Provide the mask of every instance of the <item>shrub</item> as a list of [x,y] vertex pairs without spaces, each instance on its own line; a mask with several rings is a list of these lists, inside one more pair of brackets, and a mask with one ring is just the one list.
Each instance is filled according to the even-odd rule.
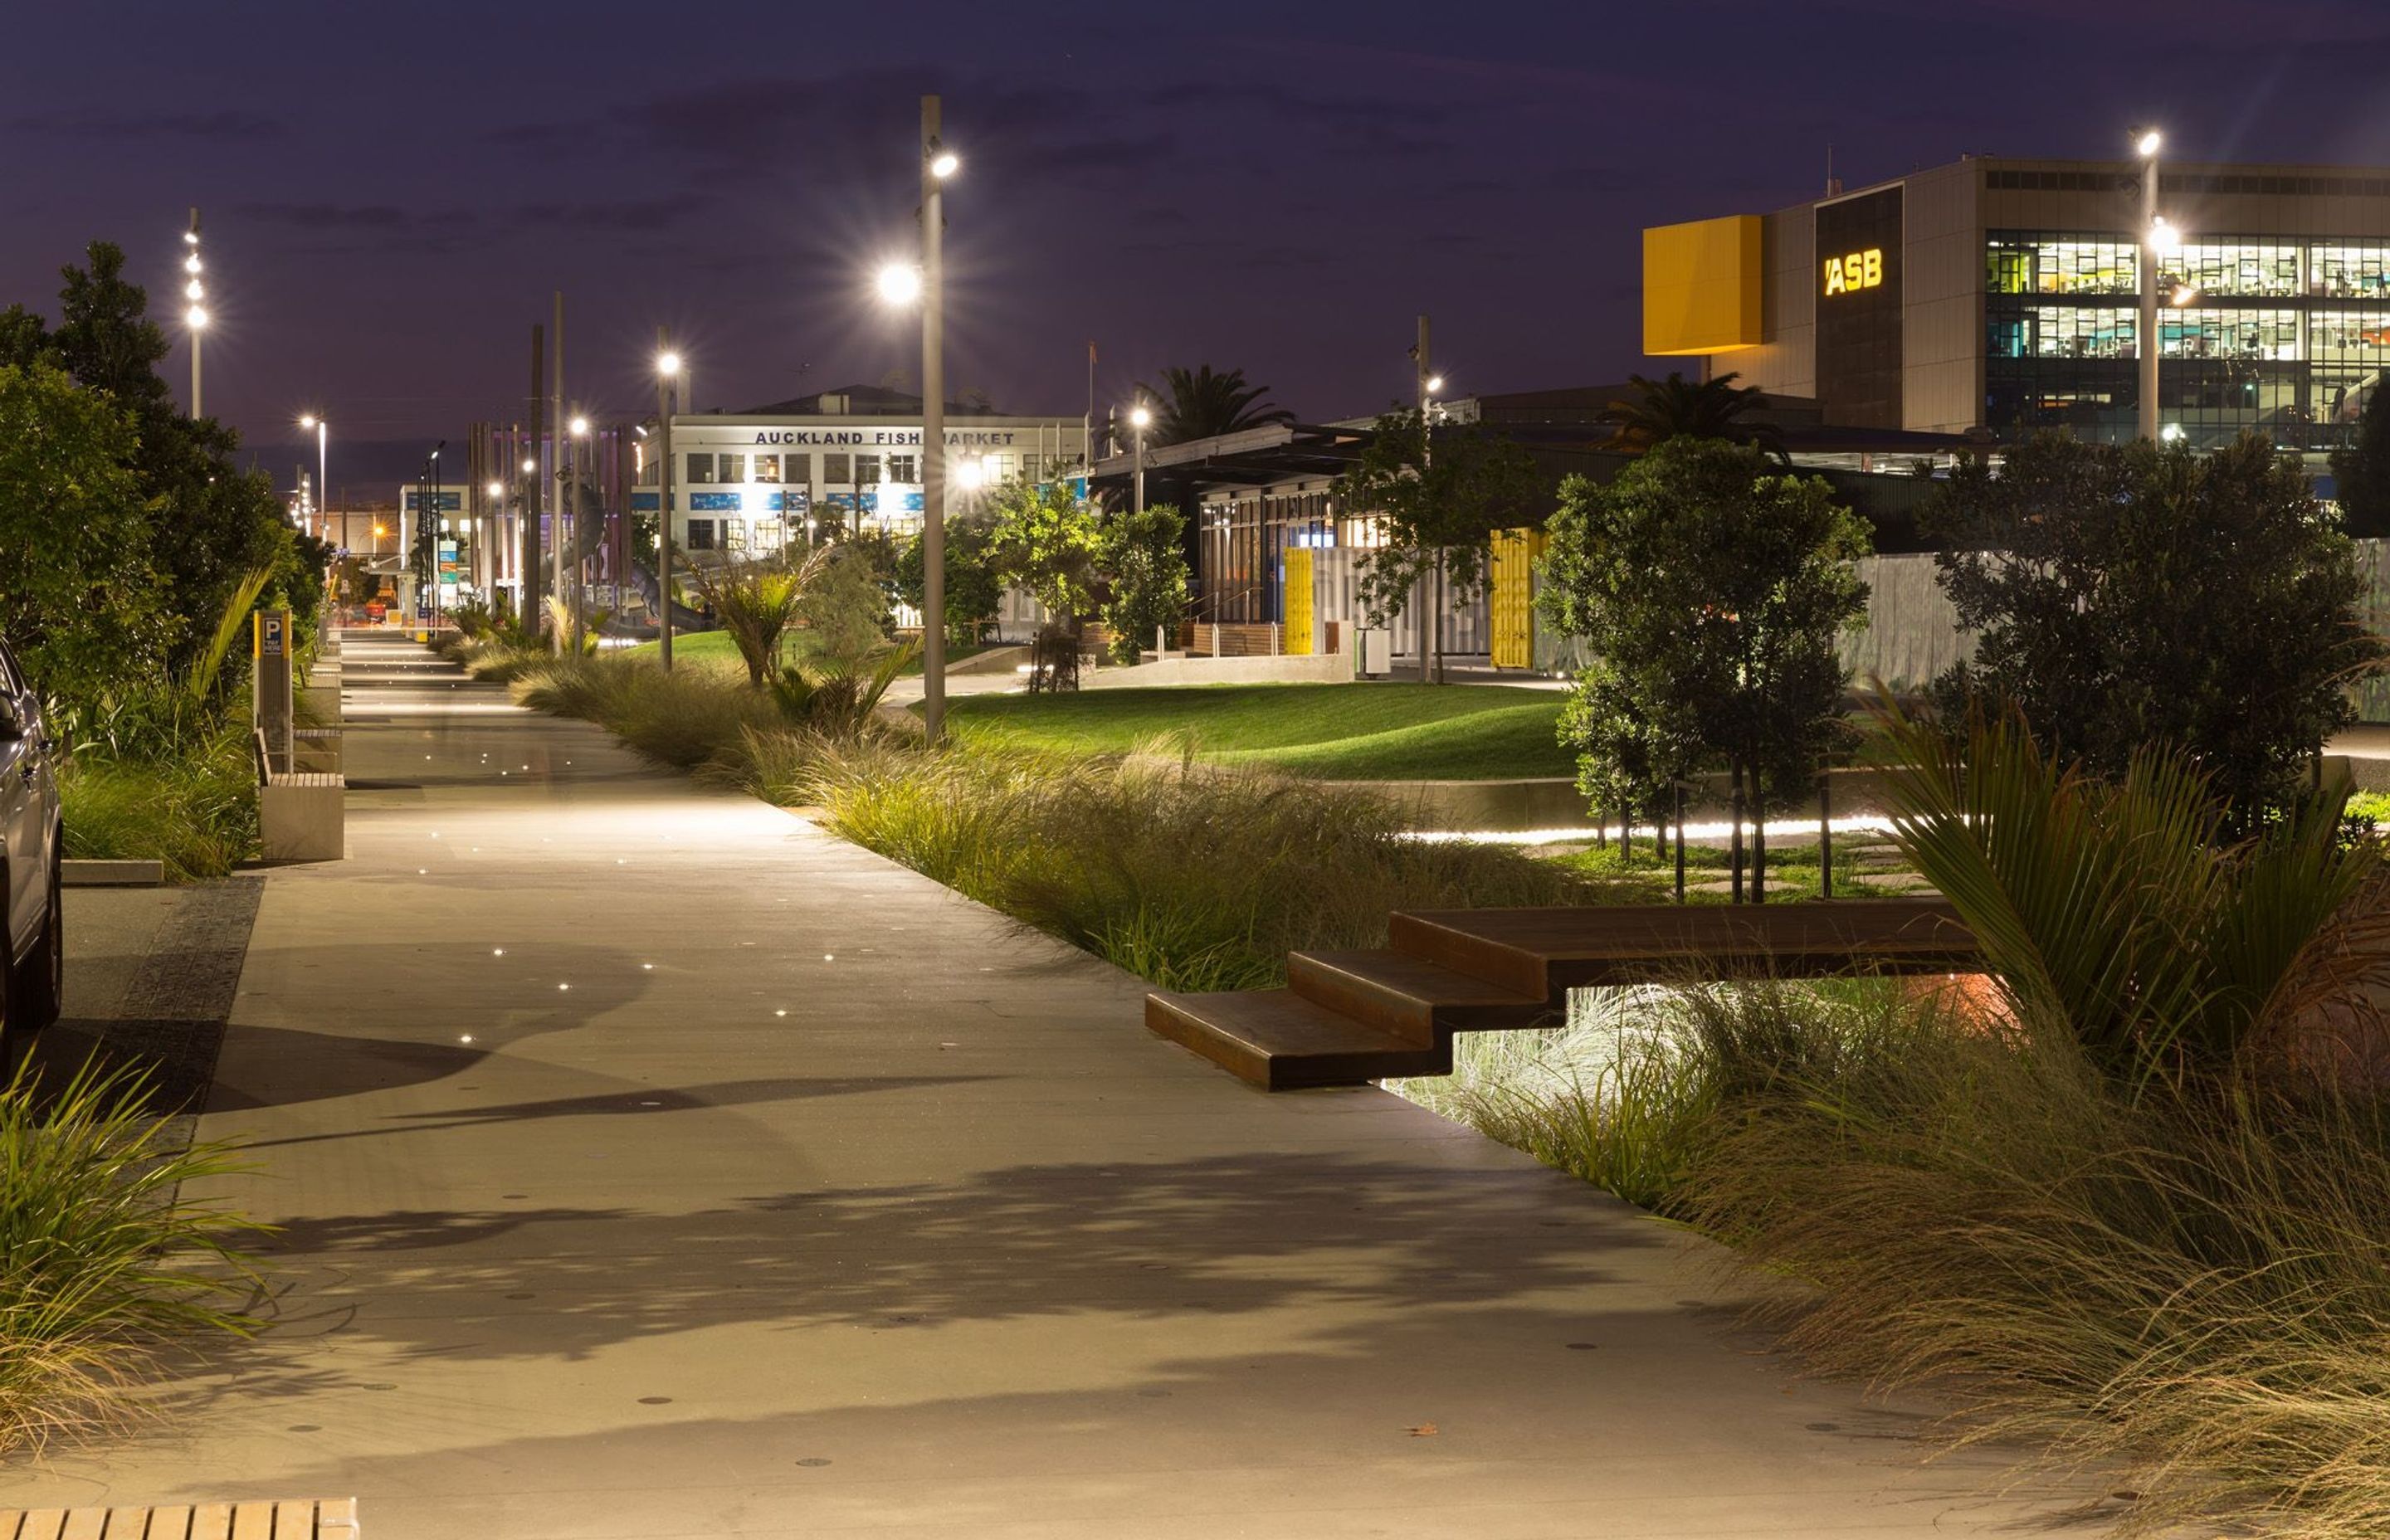
[[261,1324],[236,1305],[251,1287],[249,1264],[234,1249],[242,1237],[263,1229],[213,1204],[184,1197],[185,1184],[238,1170],[222,1145],[173,1149],[161,1138],[165,1124],[143,1107],[139,1079],[84,1070],[52,1097],[41,1095],[22,1070],[0,1090],[0,1452],[39,1446],[55,1435],[116,1426],[140,1410],[132,1387],[168,1345],[225,1333],[246,1334]]
[[60,773],[65,855],[77,859],[159,859],[170,881],[189,881],[223,877],[257,848],[257,809],[253,754],[246,728],[238,722],[218,727],[212,737],[186,741],[177,752],[118,756],[95,746],[69,756]]
[[1397,908],[1572,902],[1585,891],[1574,876],[1507,848],[1411,839],[1394,806],[1362,790],[1137,755],[1068,759],[992,745],[930,755],[879,746],[823,755],[805,788],[804,800],[824,804],[835,831],[1170,989],[1230,989],[1279,982],[1289,949],[1383,944],[1388,915]]

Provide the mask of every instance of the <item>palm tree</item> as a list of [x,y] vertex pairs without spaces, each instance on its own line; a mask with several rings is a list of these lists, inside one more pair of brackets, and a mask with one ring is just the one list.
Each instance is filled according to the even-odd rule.
[[1630,374],[1638,400],[1612,402],[1602,419],[1618,426],[1616,440],[1620,446],[1642,453],[1667,439],[1682,436],[1721,439],[1757,445],[1782,459],[1781,430],[1773,424],[1742,420],[1747,414],[1765,405],[1765,393],[1757,387],[1737,387],[1737,372],[1698,382],[1690,381],[1673,370],[1663,382]]
[[1248,385],[1242,369],[1216,373],[1207,363],[1195,371],[1172,366],[1162,370],[1162,391],[1140,383],[1138,391],[1153,402],[1154,421],[1148,437],[1149,445],[1172,444],[1295,420],[1291,411],[1266,403],[1270,387]]

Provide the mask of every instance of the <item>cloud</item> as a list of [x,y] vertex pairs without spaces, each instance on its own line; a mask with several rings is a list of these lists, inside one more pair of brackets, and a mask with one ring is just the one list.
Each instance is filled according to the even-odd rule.
[[295,203],[249,203],[238,206],[236,212],[249,219],[316,230],[397,231],[405,229],[429,217],[450,223],[461,216],[451,213],[427,217],[392,205],[376,204],[353,205],[314,202]]
[[513,211],[513,217],[524,225],[559,226],[572,229],[624,232],[642,232],[662,229],[707,208],[709,199],[697,194],[680,194],[662,198],[606,202],[539,203],[524,205]]
[[212,110],[135,112],[98,110],[18,117],[7,126],[20,131],[82,138],[189,138],[222,142],[271,140],[288,136],[291,128],[286,121],[270,115],[237,109]]

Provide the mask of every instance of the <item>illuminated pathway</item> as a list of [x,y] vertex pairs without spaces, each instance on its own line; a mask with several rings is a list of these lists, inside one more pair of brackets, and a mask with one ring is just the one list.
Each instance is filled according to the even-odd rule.
[[1373,1089],[1264,1097],[1143,1031],[1138,982],[762,804],[644,770],[590,727],[517,712],[400,643],[351,643],[350,860],[270,877],[203,1136],[250,1140],[263,1174],[219,1187],[276,1223],[281,1323],[257,1349],[190,1385],[162,1433],[0,1479],[0,1505],[355,1494],[372,1540],[889,1534],[1012,1538],[1989,1534],[2037,1507],[1981,1497],[1991,1456],[1915,1469],[1910,1418],[1795,1379],[1710,1307],[1709,1251],[1564,1177]]

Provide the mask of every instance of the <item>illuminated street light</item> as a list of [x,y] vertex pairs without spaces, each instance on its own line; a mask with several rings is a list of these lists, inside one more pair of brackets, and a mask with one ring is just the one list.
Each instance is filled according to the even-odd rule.
[[302,416],[300,420],[301,429],[315,431],[318,441],[318,472],[315,496],[319,524],[325,520],[328,499],[328,422],[321,415],[310,413]]
[[940,148],[933,153],[928,164],[932,176],[942,181],[951,177],[959,168],[959,158],[952,151]]
[[2176,254],[2180,249],[2180,234],[2159,214],[2161,132],[2147,126],[2135,134],[2132,146],[2142,161],[2141,177],[2144,238],[2139,259],[2138,354],[2138,435],[2151,440],[2157,438],[2160,389],[2158,305],[2161,259]]
[[920,267],[911,264],[892,263],[882,266],[877,276],[877,287],[880,299],[889,304],[901,306],[912,304],[919,300],[924,289]]
[[576,438],[588,436],[591,430],[589,419],[585,416],[577,415],[571,418],[568,426],[570,433]]
[[1431,375],[1425,382],[1425,390],[1430,396],[1442,393],[1445,384],[1442,375]]
[[922,715],[926,738],[932,746],[943,740],[945,694],[944,517],[945,467],[943,329],[943,184],[959,169],[959,158],[942,143],[942,100],[932,94],[921,96],[919,192],[919,266],[893,263],[881,267],[876,284],[882,302],[893,305],[920,304],[922,430],[920,473],[923,497]]
[[198,276],[201,270],[199,253],[200,217],[199,209],[195,205],[189,209],[189,223],[182,238],[189,250],[184,263],[185,271],[192,276],[185,291],[191,303],[185,317],[190,334],[191,366],[190,418],[197,420],[202,414],[201,340],[210,316],[199,302],[204,298],[204,291]]
[[678,383],[684,368],[682,357],[668,346],[668,333],[658,327],[656,366],[658,380],[658,479],[657,602],[661,667],[668,673],[672,667],[673,654],[671,555],[674,508],[672,429]]
[[1128,415],[1134,431],[1133,453],[1134,479],[1133,506],[1135,514],[1142,515],[1145,504],[1145,474],[1144,466],[1146,431],[1152,422],[1152,412],[1140,401],[1133,406]]
[[494,500],[503,499],[506,491],[503,481],[493,480],[486,484],[485,490],[488,496]]

